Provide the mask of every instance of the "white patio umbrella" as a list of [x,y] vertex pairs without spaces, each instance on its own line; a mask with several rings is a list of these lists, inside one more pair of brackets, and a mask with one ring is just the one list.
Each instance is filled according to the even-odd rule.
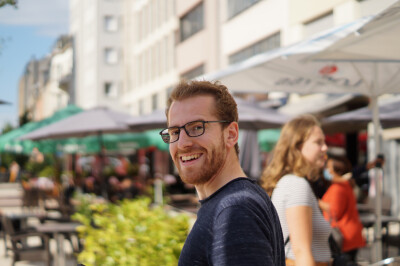
[[56,139],[76,137],[84,137],[90,135],[99,135],[107,133],[115,133],[130,132],[129,128],[125,122],[131,117],[131,115],[109,109],[105,107],[99,107],[87,110],[86,110],[50,125],[31,132],[21,137],[20,139],[40,140],[43,139]]
[[400,1],[396,1],[394,4],[376,16],[358,30],[328,47],[324,50],[312,56],[311,59],[330,64],[333,66],[348,66],[352,68],[355,75],[363,84],[357,91],[370,97],[371,101],[370,106],[373,113],[373,120],[375,133],[375,152],[377,155],[380,151],[378,138],[379,126],[379,110],[377,106],[377,97],[386,93],[400,93],[400,56]]
[[[372,119],[374,127],[375,158],[381,151],[379,139],[380,131],[380,119],[379,110],[377,102],[379,96],[386,93],[400,93],[400,33],[400,1],[396,1],[393,5],[374,17],[371,21],[356,31],[355,33],[344,38],[313,57],[314,60],[318,60],[322,62],[328,62],[335,66],[350,66],[363,84],[361,93],[369,96],[371,100],[370,107],[372,111]],[[378,180],[379,176],[375,175],[376,193],[376,227],[375,235],[377,239],[381,239],[381,214],[382,210],[381,201],[381,184]],[[377,256],[376,260],[380,260],[382,255],[381,241],[378,241],[377,248]]]
[[358,20],[354,22],[339,26],[316,35],[302,42],[254,56],[244,61],[230,66],[223,70],[198,77],[197,80],[218,80],[229,88],[232,92],[244,92],[248,93],[255,92],[261,93],[277,91],[284,92],[294,92],[306,94],[318,92],[329,93],[334,93],[361,92],[363,84],[362,82],[351,67],[341,67],[333,66],[324,62],[310,62],[309,58],[313,55],[325,49],[337,41],[354,32],[371,19],[370,17]]
[[[266,108],[260,107],[257,103],[245,101],[246,100],[236,99],[238,107],[239,121],[239,129],[255,130],[273,128],[277,128],[281,126],[290,119],[289,115],[282,114],[271,108]],[[130,118],[126,122],[132,131],[142,131],[152,129],[159,129],[167,127],[167,120],[164,110],[157,110],[149,114]]]
[[364,61],[371,62],[375,61],[380,62],[384,61],[389,62],[398,62],[400,59],[400,39],[398,34],[400,31],[400,1],[393,1],[394,4],[379,14],[373,17],[371,21],[352,34],[340,40],[333,45],[320,52],[315,58],[322,59],[328,59],[346,61]]
[[131,117],[126,122],[129,127],[134,131],[144,131],[154,129],[158,129],[165,128],[167,125],[167,121],[165,113],[165,110],[158,109],[160,110],[156,110],[151,113],[143,115]]
[[[330,132],[334,130],[339,131],[344,127],[357,131],[361,129],[366,129],[368,124],[373,120],[373,115],[372,110],[368,107],[365,107],[354,110],[334,115],[323,119],[322,122],[324,128],[330,128]],[[396,97],[395,99],[391,98],[381,102],[378,104],[379,108],[379,120],[383,128],[400,127],[400,98]]]

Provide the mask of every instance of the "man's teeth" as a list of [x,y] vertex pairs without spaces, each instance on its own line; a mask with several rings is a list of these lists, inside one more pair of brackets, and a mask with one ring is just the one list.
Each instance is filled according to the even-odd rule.
[[193,160],[199,158],[199,155],[197,154],[193,154],[195,155],[183,156],[182,157],[182,161],[186,162],[185,161]]

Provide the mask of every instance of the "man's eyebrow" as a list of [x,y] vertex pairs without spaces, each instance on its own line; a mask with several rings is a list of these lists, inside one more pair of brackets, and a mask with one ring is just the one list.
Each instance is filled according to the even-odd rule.
[[[194,122],[205,122],[206,120],[202,118],[197,118],[199,119],[192,120],[187,122],[181,125],[183,126],[189,123]],[[182,127],[178,125],[168,125],[167,129],[168,128],[173,127]]]

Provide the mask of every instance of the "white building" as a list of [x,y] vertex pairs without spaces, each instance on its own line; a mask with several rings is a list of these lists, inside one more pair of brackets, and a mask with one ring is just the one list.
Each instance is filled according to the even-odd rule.
[[[192,77],[222,69],[229,65],[242,61],[255,55],[282,46],[286,46],[302,40],[312,35],[335,26],[353,21],[367,15],[376,14],[395,2],[395,0],[260,0],[223,0],[219,1],[207,0],[177,0],[176,8],[180,23],[178,44],[176,48],[177,60],[177,66],[180,76],[192,78]],[[243,92],[251,92],[251,88],[243,88]]]
[[72,38],[69,36],[60,36],[53,49],[50,59],[49,77],[40,98],[41,104],[39,104],[41,111],[41,119],[48,117],[55,113],[56,111],[66,107],[70,99],[69,90],[72,85],[73,61],[73,53]]
[[[182,78],[190,79],[206,73],[217,71],[225,68],[229,65],[242,61],[259,53],[295,43],[323,30],[355,20],[360,17],[380,12],[396,0],[238,0],[124,0],[123,7],[124,26],[123,41],[124,68],[123,73],[124,92],[122,101],[131,114],[138,115],[150,112],[155,109],[164,108],[169,90]],[[251,93],[251,88],[244,88],[239,93]]]
[[33,58],[26,64],[24,72],[20,79],[19,84],[19,117],[26,115],[33,121],[37,121],[43,118],[42,113],[42,108],[43,104],[41,100],[44,91],[49,78],[50,64],[51,57],[48,55],[41,59],[37,60]]
[[122,84],[122,68],[123,64],[122,45],[122,0],[70,0],[70,33],[74,38],[75,64],[75,83],[74,90],[75,104],[85,109],[100,106],[106,106],[115,109],[124,109],[121,103]]
[[40,60],[33,59],[26,64],[25,72],[20,79],[19,88],[19,114],[20,116],[27,112],[32,120],[37,121],[44,119],[50,116],[59,109],[66,107],[70,99],[69,91],[72,90],[73,76],[73,56],[72,37],[64,35],[58,38],[51,52]]
[[175,12],[175,0],[145,0],[137,1],[125,0],[124,5],[124,56],[125,60],[124,65],[124,85],[125,89],[123,102],[131,114],[138,115],[150,112],[164,107],[167,98],[167,91],[177,83],[179,76],[177,72],[175,58],[175,33],[178,27],[178,22]]

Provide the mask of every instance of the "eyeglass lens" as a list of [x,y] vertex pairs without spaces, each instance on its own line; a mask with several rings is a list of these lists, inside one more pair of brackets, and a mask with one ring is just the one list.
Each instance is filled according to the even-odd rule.
[[201,135],[204,134],[204,128],[205,130],[204,121],[194,121],[186,124],[182,127],[171,127],[164,130],[161,134],[163,141],[167,143],[171,143],[177,141],[179,138],[181,128],[184,128],[189,137],[196,137]]

